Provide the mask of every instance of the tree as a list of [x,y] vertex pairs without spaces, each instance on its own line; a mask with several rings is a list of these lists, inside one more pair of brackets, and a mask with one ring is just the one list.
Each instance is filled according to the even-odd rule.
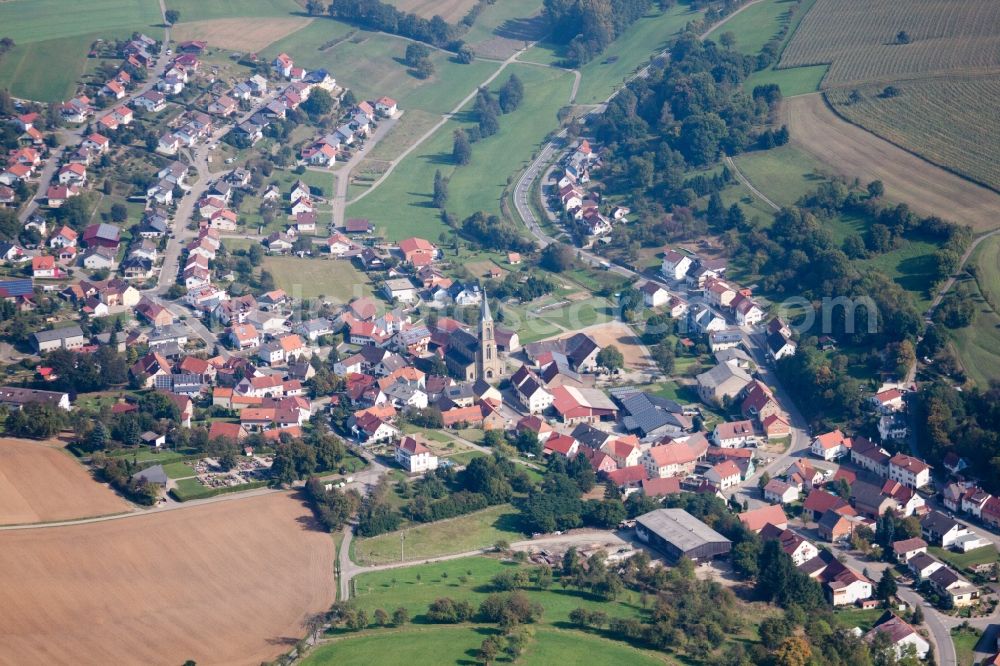
[[599,352],[596,358],[597,365],[606,368],[611,374],[624,367],[624,358],[620,350],[614,345],[608,345]]
[[312,116],[316,117],[323,116],[329,113],[333,108],[334,101],[329,92],[321,88],[316,87],[311,91],[307,100],[300,107]]
[[731,31],[726,31],[721,34],[719,38],[719,42],[725,49],[730,50],[735,46],[736,42],[736,35]]
[[675,368],[675,353],[674,348],[666,338],[657,344],[653,350],[653,356],[655,361],[661,372],[665,375],[673,375]]
[[765,647],[772,650],[778,648],[784,640],[790,636],[793,628],[790,624],[784,617],[775,616],[764,619],[758,627],[758,632]]
[[869,197],[874,199],[884,196],[884,185],[881,180],[875,180],[868,183],[867,190]]
[[897,593],[898,587],[896,580],[889,568],[884,570],[876,588],[876,596],[883,601],[887,602]]
[[897,33],[896,40],[898,44],[907,44],[911,43],[911,38],[907,31],[902,30]]
[[171,9],[167,9],[164,15],[166,21],[168,25],[173,25],[177,23],[180,19],[181,14],[179,10]]
[[107,430],[103,422],[97,420],[88,438],[87,446],[89,451],[103,451],[106,447],[108,436]]
[[405,607],[399,607],[392,613],[392,624],[395,626],[400,626],[407,623],[409,620],[409,613]]
[[115,202],[110,209],[110,217],[113,222],[118,223],[122,223],[126,221],[128,217],[128,209],[124,204]]
[[516,110],[522,102],[524,93],[523,84],[516,74],[512,74],[498,93],[498,100],[500,108],[504,114],[510,113]]
[[425,58],[418,63],[416,67],[412,70],[418,79],[426,79],[431,77],[434,73],[434,67],[433,63],[429,58]]
[[453,148],[452,157],[456,164],[461,165],[467,165],[471,160],[471,145],[467,133],[463,130],[459,129],[454,131],[453,138]]
[[774,657],[774,662],[775,666],[806,666],[810,661],[812,652],[809,644],[805,638],[800,636],[790,636],[783,641],[776,651]]
[[374,619],[376,624],[380,626],[386,626],[389,622],[389,617],[384,609],[379,608],[374,611]]
[[559,273],[569,270],[573,267],[575,260],[572,249],[567,245],[557,242],[553,242],[548,245],[542,250],[539,263],[541,267],[552,272]]
[[757,483],[758,488],[762,489],[769,483],[771,479],[769,473],[766,471],[764,471]]
[[414,43],[410,42],[406,47],[404,59],[405,64],[410,67],[416,67],[423,60],[429,58],[431,51],[425,44]]
[[442,175],[440,170],[435,170],[432,203],[436,208],[443,209],[447,201],[448,195],[448,181]]
[[326,5],[320,0],[308,0],[306,3],[306,7],[307,13],[311,16],[323,15],[327,10]]
[[462,64],[470,64],[475,59],[475,54],[472,48],[466,44],[463,44],[458,50],[456,54],[457,61]]
[[491,636],[483,640],[477,655],[477,659],[482,663],[487,665],[493,662],[499,654],[501,650],[501,645],[496,637]]

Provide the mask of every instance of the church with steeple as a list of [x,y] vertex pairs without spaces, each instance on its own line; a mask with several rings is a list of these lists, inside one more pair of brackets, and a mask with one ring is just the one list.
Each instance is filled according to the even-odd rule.
[[490,383],[496,383],[505,375],[506,367],[505,358],[512,345],[517,345],[517,334],[506,329],[498,330],[494,321],[487,298],[484,296],[481,305],[479,326],[476,334],[460,328],[447,332],[444,359],[451,375],[466,381],[474,382],[481,379]]
[[491,383],[499,380],[503,374],[504,363],[499,354],[496,343],[494,322],[490,311],[488,299],[484,294],[482,301],[481,316],[479,328],[477,359],[477,378]]

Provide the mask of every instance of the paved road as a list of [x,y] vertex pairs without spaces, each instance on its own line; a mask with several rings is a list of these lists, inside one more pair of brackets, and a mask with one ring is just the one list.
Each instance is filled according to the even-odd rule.
[[334,229],[343,225],[351,174],[353,170],[367,155],[376,144],[398,123],[404,112],[400,111],[394,117],[385,119],[379,122],[378,128],[366,143],[365,151],[357,150],[352,157],[335,171],[331,172],[334,182],[334,194],[332,200],[332,221]]

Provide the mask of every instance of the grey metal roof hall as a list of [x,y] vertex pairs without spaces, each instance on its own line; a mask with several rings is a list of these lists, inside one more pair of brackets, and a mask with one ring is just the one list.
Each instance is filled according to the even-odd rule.
[[672,508],[655,510],[636,518],[637,523],[646,532],[658,538],[671,556],[689,555],[693,560],[728,553],[731,546],[731,541],[701,521],[682,509]]

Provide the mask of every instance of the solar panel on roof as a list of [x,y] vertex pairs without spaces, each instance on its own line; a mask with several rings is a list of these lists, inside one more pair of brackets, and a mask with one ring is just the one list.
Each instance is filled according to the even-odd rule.
[[0,297],[18,297],[33,294],[33,281],[30,279],[21,279],[17,280],[6,280],[0,281]]

